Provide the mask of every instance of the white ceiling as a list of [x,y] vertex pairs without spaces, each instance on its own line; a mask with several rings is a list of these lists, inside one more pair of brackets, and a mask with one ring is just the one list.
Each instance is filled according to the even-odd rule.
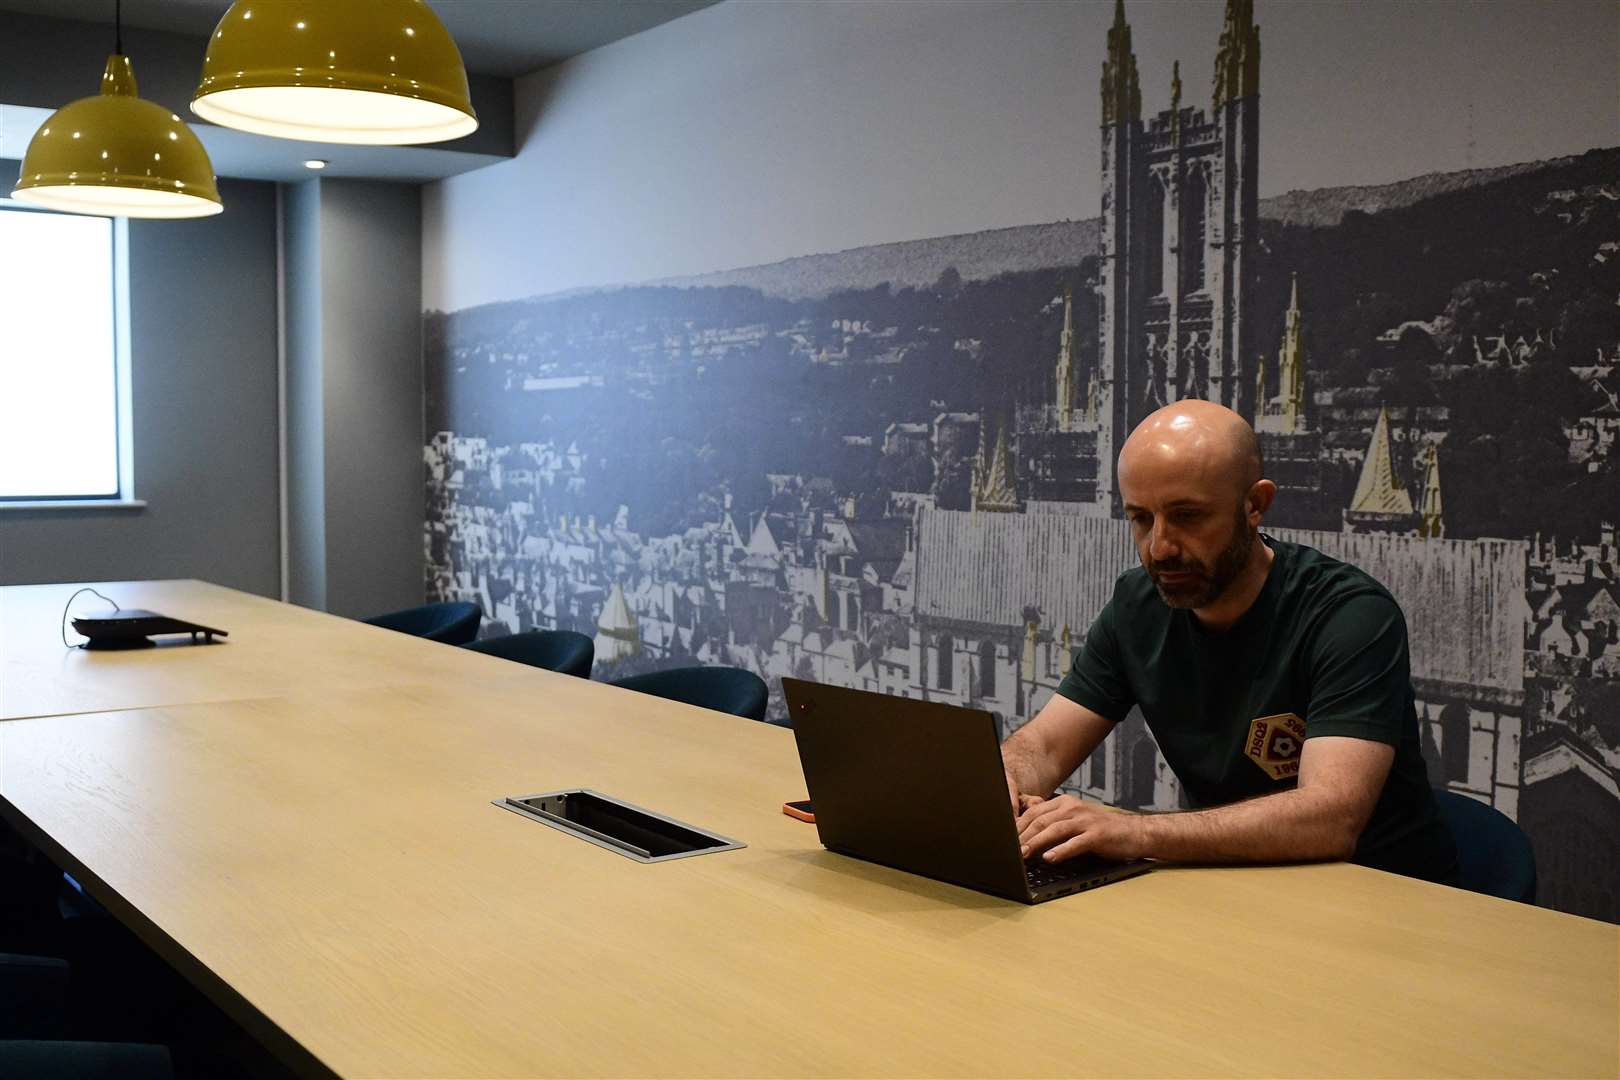
[[[717,0],[428,0],[459,46],[469,72],[510,77],[526,74],[713,4]],[[123,0],[124,25],[206,38],[229,6],[232,0]],[[0,9],[51,17],[112,24],[116,0],[0,0]]]

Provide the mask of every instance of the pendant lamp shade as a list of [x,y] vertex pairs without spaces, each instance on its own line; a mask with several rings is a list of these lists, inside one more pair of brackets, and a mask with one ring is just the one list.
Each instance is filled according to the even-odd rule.
[[440,141],[467,135],[478,127],[460,54],[452,38],[423,0],[235,0],[211,36],[192,110],[213,123],[263,135],[333,143],[398,145]]
[[219,214],[223,209],[211,163],[203,146],[184,121],[160,105],[139,98],[129,58],[117,52],[108,58],[100,94],[71,102],[51,115],[35,134],[26,150],[13,196],[18,202],[75,213],[146,218],[186,218]]

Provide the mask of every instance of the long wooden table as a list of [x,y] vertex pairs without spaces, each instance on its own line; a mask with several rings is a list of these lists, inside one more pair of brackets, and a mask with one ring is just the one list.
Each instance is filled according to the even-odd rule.
[[[126,609],[145,609],[228,631],[213,645],[191,645],[183,639],[168,640],[151,649],[99,651],[64,648],[61,630],[64,606],[81,584],[0,587],[0,719],[272,696],[307,688],[316,692],[385,687],[407,681],[464,682],[471,656],[444,646],[346,619],[195,580],[93,583],[95,588]],[[73,603],[74,613],[107,609],[107,604],[86,592]],[[486,675],[513,665],[483,663]],[[83,641],[68,625],[67,641]]]
[[[200,673],[194,697],[120,710],[13,719],[0,725],[0,809],[117,914],[294,1066],[315,1076],[1610,1076],[1620,1069],[1620,928],[1346,865],[1163,870],[1050,904],[1026,907],[829,854],[779,804],[804,792],[789,732],[356,626],[394,674],[322,685],[315,655],[273,695],[249,677],[238,700],[210,700],[217,677]],[[746,842],[744,849],[644,866],[491,805],[500,796],[587,786]],[[245,614],[229,645],[191,650],[200,657],[253,652],[260,637]],[[158,681],[121,671],[122,683],[155,695]]]

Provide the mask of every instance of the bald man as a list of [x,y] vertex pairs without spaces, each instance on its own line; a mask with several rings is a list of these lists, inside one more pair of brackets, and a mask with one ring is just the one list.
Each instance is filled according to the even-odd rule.
[[[1258,440],[1241,416],[1209,401],[1189,400],[1159,410],[1143,421],[1121,448],[1118,475],[1124,510],[1142,565],[1123,574],[1055,695],[1034,720],[1005,741],[1003,756],[1025,856],[1057,862],[1086,852],[1115,859],[1267,863],[1340,859],[1441,882],[1456,882],[1456,848],[1437,811],[1420,753],[1404,617],[1389,592],[1362,571],[1309,548],[1264,537],[1258,529],[1277,492],[1263,475]],[[1195,810],[1130,815],[1054,792],[1134,707],[1138,706]]]

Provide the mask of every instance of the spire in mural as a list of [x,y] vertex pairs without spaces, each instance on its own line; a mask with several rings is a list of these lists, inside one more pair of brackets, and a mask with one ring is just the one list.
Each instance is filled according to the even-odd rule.
[[1396,514],[1410,515],[1413,509],[1410,497],[1395,476],[1388,429],[1387,410],[1381,406],[1350,509],[1359,513]]
[[1179,138],[1181,125],[1180,120],[1180,109],[1182,94],[1182,85],[1179,72],[1179,59],[1173,62],[1169,115],[1172,133],[1175,137]]
[[1141,99],[1136,62],[1131,41],[1131,30],[1125,18],[1123,0],[1116,0],[1114,23],[1108,32],[1108,50],[1104,65],[1102,79],[1102,123],[1105,127],[1113,124],[1139,121],[1141,116]]
[[1257,382],[1255,431],[1274,434],[1297,435],[1306,432],[1304,376],[1304,361],[1301,334],[1301,317],[1296,274],[1293,278],[1290,305],[1286,314],[1283,341],[1279,349],[1279,388],[1275,399],[1266,395],[1264,363],[1261,359]]
[[971,499],[971,509],[975,511],[998,512],[1017,512],[1019,508],[1014,480],[1012,456],[1008,446],[1005,426],[999,424],[994,449],[987,454],[988,426],[982,426],[980,447],[974,466]]
[[1214,109],[1218,112],[1225,103],[1256,96],[1258,92],[1260,52],[1259,30],[1254,21],[1253,0],[1227,0],[1225,22],[1219,42],[1214,74],[1213,101]]
[[762,513],[756,521],[745,550],[748,555],[781,560],[784,555],[783,549],[770,527],[767,514]]
[[1037,671],[1038,620],[1027,620],[1025,626],[1025,630],[1020,657],[1020,680],[1027,684],[1035,683]]
[[615,582],[600,616],[594,641],[595,657],[597,661],[608,662],[640,654],[642,642],[638,622],[630,608],[621,583]]
[[729,548],[743,548],[746,543],[737,525],[733,513],[732,496],[729,492],[724,495],[723,513],[720,523],[720,530],[722,539]]
[[1097,367],[1093,365],[1088,378],[1085,414],[1084,418],[1088,424],[1095,425],[1099,419],[1101,391]]
[[1420,503],[1420,515],[1419,535],[1430,539],[1444,538],[1443,507],[1436,445],[1431,442],[1427,447],[1425,475]]
[[1072,418],[1075,395],[1075,368],[1073,342],[1072,289],[1068,284],[1064,286],[1064,326],[1060,339],[1060,350],[1056,373],[1056,401],[1060,425],[1067,429]]
[[988,469],[988,461],[991,456],[989,426],[989,420],[986,416],[981,418],[979,429],[979,443],[970,472],[970,507],[976,509]]
[[1373,532],[1416,533],[1420,527],[1420,521],[1408,493],[1396,476],[1390,441],[1387,410],[1381,406],[1351,505],[1343,513],[1344,529],[1349,532]]

